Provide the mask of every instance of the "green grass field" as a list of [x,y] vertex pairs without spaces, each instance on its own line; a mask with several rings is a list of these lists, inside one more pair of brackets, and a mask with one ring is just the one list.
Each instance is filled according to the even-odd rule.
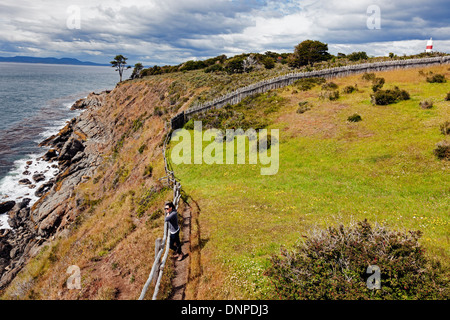
[[[370,103],[371,86],[358,75],[333,80],[341,89],[348,85],[358,84],[359,91],[349,94],[342,94],[337,101],[324,101],[319,98],[320,86],[305,92],[296,92],[295,86],[278,90],[277,94],[285,98],[276,112],[267,116],[271,121],[268,129],[280,129],[280,171],[274,176],[261,176],[260,171],[261,165],[175,165],[174,169],[185,190],[200,206],[199,222],[203,247],[201,253],[203,274],[196,290],[198,298],[258,299],[271,297],[268,283],[263,274],[270,255],[279,252],[280,246],[292,247],[310,229],[316,226],[323,228],[332,225],[367,219],[371,222],[383,223],[394,229],[407,230],[421,230],[424,234],[421,240],[429,255],[448,265],[450,255],[449,236],[450,191],[449,162],[437,159],[433,153],[434,145],[445,138],[439,130],[440,124],[450,119],[450,102],[443,100],[450,89],[450,84],[429,84],[419,74],[419,68],[376,73],[386,79],[385,88],[399,87],[408,91],[412,99],[387,106],[375,106]],[[314,106],[304,114],[297,114],[298,102],[306,100]],[[448,80],[450,74],[448,66],[420,69],[445,74]],[[435,107],[427,110],[419,108],[419,102],[431,98]],[[362,122],[350,123],[346,119],[356,112],[362,117]]]

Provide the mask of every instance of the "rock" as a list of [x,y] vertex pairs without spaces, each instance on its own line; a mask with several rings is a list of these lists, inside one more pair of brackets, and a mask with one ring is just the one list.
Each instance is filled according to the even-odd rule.
[[78,139],[70,138],[63,147],[60,156],[57,158],[61,161],[62,160],[71,160],[77,153],[81,151],[81,152],[84,151],[84,145]]
[[31,200],[31,199],[27,198],[23,198],[22,202],[16,204],[13,209],[9,212],[9,216],[8,223],[14,229],[20,228],[24,229],[20,226],[23,224],[28,220],[30,209],[28,206]]
[[56,150],[55,149],[51,149],[41,158],[45,161],[50,161],[56,158],[57,158],[58,155]]
[[24,175],[31,175],[31,172],[27,170],[22,173]]
[[92,92],[85,98],[77,100],[73,105],[72,104],[71,110],[82,110],[87,108],[90,107],[101,105],[103,101],[105,92],[103,92],[99,94]]
[[52,182],[48,181],[50,182],[45,183],[38,188],[35,193],[35,196],[38,197],[42,197],[45,193],[49,191],[53,185],[53,182]]
[[74,163],[79,161],[86,155],[82,152],[78,152],[72,159],[72,163]]
[[28,179],[22,179],[17,182],[21,185],[30,185],[33,183]]
[[28,161],[25,163],[29,166],[34,162],[32,161]]
[[35,173],[32,177],[32,178],[35,182],[39,182],[45,180],[45,175],[40,173],[36,174]]
[[0,203],[0,214],[3,214],[9,212],[15,205],[16,204],[15,201],[8,201]]

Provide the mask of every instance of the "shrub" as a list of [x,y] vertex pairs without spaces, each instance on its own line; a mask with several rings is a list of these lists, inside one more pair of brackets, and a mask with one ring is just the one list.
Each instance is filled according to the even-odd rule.
[[299,107],[296,112],[300,114],[302,114],[307,111],[311,109],[311,108],[308,101],[301,101],[303,102],[299,102]]
[[346,86],[343,90],[343,93],[350,94],[357,90],[357,85],[353,86],[349,85],[350,86]]
[[450,101],[450,92],[448,93],[447,94],[447,95],[445,99],[446,101]]
[[333,82],[329,82],[322,85],[322,90],[329,90],[329,91],[338,89],[338,85]]
[[325,78],[321,77],[322,78],[308,78],[300,79],[294,82],[294,86],[298,87],[298,89],[303,91],[307,91],[311,89],[317,85],[319,85],[326,82]]
[[435,74],[426,78],[427,82],[432,83],[445,83],[446,81],[445,76],[441,74]]
[[450,135],[450,121],[447,121],[440,125],[441,134],[442,133],[444,135]]
[[190,119],[184,126],[184,129],[189,130],[194,130],[194,119]]
[[321,92],[321,93],[319,97],[322,99],[328,99],[332,101],[339,99],[339,91],[337,90],[335,91],[327,91]]
[[362,121],[362,119],[360,115],[356,113],[354,114],[350,116],[349,116],[347,120],[350,122],[357,122]]
[[[421,231],[398,232],[390,230],[383,226],[377,225],[373,226],[365,220],[349,227],[330,227],[325,230],[315,230],[291,251],[282,247],[280,255],[273,255],[270,259],[265,275],[269,277],[274,290],[280,299],[339,300],[384,299],[388,300],[399,299],[449,299],[448,281],[445,277],[444,271],[439,262],[435,262],[428,259],[418,241],[421,236]],[[376,265],[380,268],[381,284],[381,289],[369,289],[367,283],[371,274],[367,274],[368,267]]]
[[385,83],[385,79],[383,78],[375,78],[372,82],[372,88],[373,92],[376,92],[382,88]]
[[419,105],[422,109],[431,109],[433,106],[433,102],[430,100],[427,100],[420,102]]
[[380,105],[387,105],[395,103],[404,100],[409,100],[410,98],[409,94],[406,90],[401,90],[397,87],[396,87],[392,90],[379,90],[374,93],[371,97],[372,101],[373,104]]
[[206,68],[204,71],[206,73],[219,72],[224,71],[224,68],[219,64],[215,64],[213,65],[212,65]]
[[446,140],[444,140],[436,144],[436,146],[434,150],[434,154],[441,160],[450,160],[450,142]]
[[347,54],[347,58],[351,61],[367,60],[368,58],[368,56],[366,52],[362,51],[360,52],[354,52],[348,55]]
[[146,165],[143,175],[145,177],[151,177],[153,172],[153,167],[152,165],[148,165],[147,167]]
[[[160,108],[162,107],[155,107],[153,114],[155,116],[161,117],[164,113],[164,111]],[[163,94],[162,96],[164,97]]]
[[146,149],[148,149],[146,144],[144,144],[140,146],[138,150],[138,151],[141,155]]
[[373,81],[376,77],[375,73],[366,73],[368,72],[364,73],[362,76],[362,79],[366,81]]
[[274,59],[273,59],[269,57],[265,57],[262,61],[263,64],[266,69],[273,69],[275,67],[275,63]]

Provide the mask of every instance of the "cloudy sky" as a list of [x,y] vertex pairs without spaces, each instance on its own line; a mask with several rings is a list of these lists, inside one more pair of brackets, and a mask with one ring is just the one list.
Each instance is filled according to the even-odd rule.
[[142,61],[145,66],[175,64],[194,59],[203,59],[223,54],[230,56],[241,53],[273,51],[280,52],[292,52],[295,45],[306,39],[319,40],[328,44],[331,54],[365,51],[370,55],[379,56],[393,52],[399,55],[423,52],[428,38],[433,37],[435,50],[450,53],[450,6],[447,0],[338,0],[313,1],[308,0],[127,0],[0,0],[0,56],[10,56],[23,55],[41,57],[67,57],[103,63],[107,63],[117,54],[122,54],[129,58],[130,65]]

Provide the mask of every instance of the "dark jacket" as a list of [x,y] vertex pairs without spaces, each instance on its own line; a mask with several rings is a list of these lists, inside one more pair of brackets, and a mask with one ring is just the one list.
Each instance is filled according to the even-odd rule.
[[177,212],[178,211],[174,210],[167,216],[166,215],[165,221],[168,222],[170,234],[174,234],[179,231],[178,220]]

